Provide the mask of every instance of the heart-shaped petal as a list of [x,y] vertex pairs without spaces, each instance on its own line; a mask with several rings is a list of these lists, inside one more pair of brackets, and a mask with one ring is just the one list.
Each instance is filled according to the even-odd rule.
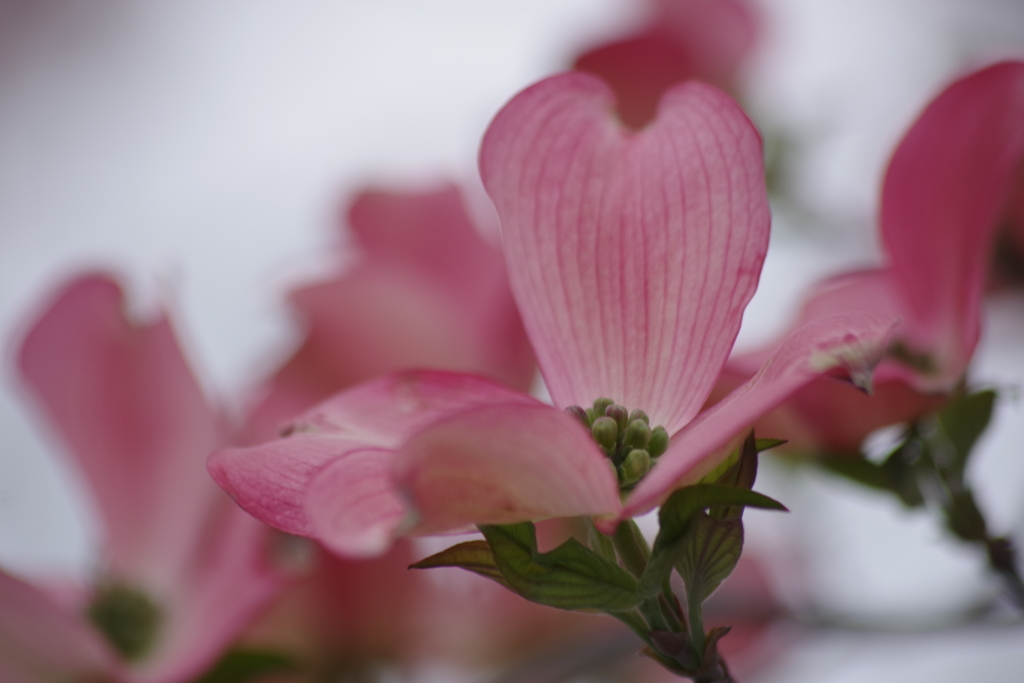
[[628,132],[614,119],[612,94],[601,81],[584,73],[554,76],[522,92],[498,114],[484,138],[480,158],[481,175],[501,220],[511,284],[551,393],[556,405],[586,404],[603,395],[631,408],[640,408],[671,431],[690,421],[704,402],[734,342],[745,306],[754,292],[767,246],[769,222],[760,137],[740,108],[725,93],[693,81],[673,88],[663,97],[656,121],[640,132]]

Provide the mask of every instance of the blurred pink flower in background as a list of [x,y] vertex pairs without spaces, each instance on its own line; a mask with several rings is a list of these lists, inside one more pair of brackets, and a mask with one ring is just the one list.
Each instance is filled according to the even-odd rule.
[[[999,229],[1021,230],[1015,218],[1023,193],[1020,173],[1024,163],[1024,62],[1005,62],[979,70],[949,85],[922,113],[895,149],[883,182],[879,227],[888,262],[884,267],[836,276],[817,285],[804,306],[799,323],[837,313],[862,311],[901,316],[902,322],[894,333],[893,344],[875,373],[875,395],[868,397],[827,379],[815,380],[764,421],[763,433],[788,430],[798,447],[818,446],[838,451],[856,450],[871,431],[883,426],[912,420],[937,408],[964,377],[980,336],[983,294]],[[730,360],[728,379],[719,390],[723,392],[752,374],[768,349]]]
[[331,280],[302,287],[291,294],[291,300],[308,331],[300,347],[261,390],[263,397],[249,418],[250,430],[263,439],[273,436],[283,422],[298,415],[337,391],[390,372],[419,366],[479,373],[521,390],[528,389],[535,373],[535,361],[507,283],[503,258],[497,245],[488,243],[467,214],[460,191],[452,184],[418,194],[370,190],[358,193],[346,211],[358,261]]
[[302,680],[326,680],[345,675],[366,675],[383,666],[399,667],[411,665],[422,652],[426,633],[420,633],[424,617],[424,597],[430,588],[420,573],[407,571],[413,558],[409,545],[398,545],[387,554],[371,560],[353,561],[338,557],[317,546],[311,546],[310,571],[289,585],[272,607],[246,635],[245,644],[267,651],[284,653],[301,664]]
[[758,23],[754,8],[742,0],[648,0],[648,5],[651,16],[643,27],[635,33],[592,48],[577,57],[573,68],[600,76],[614,91],[619,117],[628,128],[638,130],[654,120],[660,98],[670,86],[692,79],[701,80],[728,91],[733,91],[739,67],[755,43]]
[[7,683],[34,683],[59,680],[78,681],[100,680],[119,671],[120,663],[103,637],[72,607],[65,606],[40,588],[0,571],[0,679]]
[[720,461],[714,457],[738,432],[814,376],[837,366],[866,373],[886,342],[892,319],[862,315],[818,321],[794,334],[757,376],[719,407],[695,418],[731,349],[746,304],[754,291],[767,244],[769,223],[759,135],[734,102],[712,87],[692,82],[668,91],[656,123],[639,134],[626,131],[609,116],[612,92],[593,76],[576,73],[552,77],[522,92],[499,113],[485,136],[480,169],[501,221],[512,286],[554,403],[561,408],[607,396],[648,413],[652,422],[676,433],[668,451],[623,507],[615,474],[589,433],[563,412],[483,378],[448,373],[413,372],[384,377],[333,397],[298,420],[282,438],[254,448],[221,450],[210,458],[211,473],[245,509],[276,527],[320,540],[339,553],[364,557],[386,551],[395,535],[439,533],[469,526],[578,515],[601,515],[619,519],[652,509],[677,486],[699,479]]
[[[27,609],[24,637],[33,632],[43,639],[35,645],[56,663],[64,646],[55,635],[66,633],[65,641],[86,642],[84,614],[108,637],[107,645],[120,654],[125,666],[108,673],[117,680],[170,682],[190,680],[214,662],[282,586],[283,576],[272,564],[271,531],[242,512],[210,481],[203,465],[209,451],[230,443],[230,430],[206,401],[182,354],[166,314],[161,313],[151,322],[137,323],[125,317],[123,294],[114,280],[103,273],[79,277],[66,284],[25,335],[18,361],[23,379],[63,443],[91,493],[102,527],[100,562],[92,585],[82,588],[78,604]],[[21,604],[45,599],[22,586]],[[63,620],[51,641],[44,623]],[[93,644],[75,646],[93,652]],[[0,644],[0,656],[9,648]]]

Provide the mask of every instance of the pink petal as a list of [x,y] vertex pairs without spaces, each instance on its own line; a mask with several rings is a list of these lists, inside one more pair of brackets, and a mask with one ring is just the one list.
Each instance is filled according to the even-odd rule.
[[159,647],[138,669],[134,680],[147,683],[176,683],[197,679],[250,627],[254,619],[268,606],[290,579],[281,567],[274,565],[276,534],[232,503],[225,495],[220,503],[207,517],[206,532],[190,563],[178,576],[174,593],[167,596],[169,607],[167,621]]
[[443,286],[450,298],[462,305],[470,305],[480,296],[479,285],[493,280],[496,270],[500,276],[504,271],[502,255],[496,244],[487,243],[467,214],[459,189],[452,184],[446,184],[435,190],[419,193],[405,193],[374,190],[365,191],[356,196],[348,209],[348,222],[357,241],[371,263],[385,263],[423,274]]
[[660,26],[637,35],[596,48],[580,56],[573,66],[577,70],[596,75],[606,82],[615,93],[616,111],[623,124],[632,130],[639,130],[654,120],[661,97],[669,87],[697,76],[688,47],[671,32]]
[[416,435],[396,453],[395,482],[407,497],[417,523],[413,530],[425,534],[457,529],[474,524],[501,524],[557,517],[614,513],[620,508],[617,481],[609,463],[579,422],[558,410],[538,403],[483,406],[448,417]]
[[676,487],[699,480],[729,454],[720,450],[741,431],[750,427],[759,417],[779,404],[816,377],[835,368],[845,369],[861,385],[870,380],[870,371],[886,349],[892,331],[898,321],[889,317],[849,314],[815,320],[799,328],[789,335],[756,375],[673,437],[669,448],[649,474],[635,489],[620,517],[624,518],[645,512],[658,504]]
[[1018,174],[1013,197],[1011,199],[1009,232],[1008,236],[1012,246],[1017,252],[1016,257],[1017,263],[1024,263],[1024,167],[1022,167]]
[[202,466],[208,453],[224,443],[224,432],[186,364],[166,315],[144,324],[126,320],[122,290],[108,275],[96,274],[81,277],[66,285],[25,336],[19,359],[19,371],[63,439],[92,490],[104,522],[108,568],[117,575],[140,577],[143,573],[156,582],[172,580],[180,563],[185,562],[202,528],[208,504],[219,495]]
[[787,439],[787,448],[794,450],[805,449],[823,450],[834,454],[858,453],[865,438],[877,429],[894,424],[906,424],[937,410],[946,402],[948,396],[941,394],[922,394],[900,379],[888,379],[880,377],[887,361],[883,361],[876,370],[872,394],[867,395],[851,386],[827,377],[817,378],[800,389],[783,405],[775,410],[785,412],[790,421],[791,428],[786,431],[767,431],[773,428],[770,423],[759,420],[755,427],[758,434],[769,437],[776,436]]
[[406,515],[405,507],[391,481],[394,451],[377,449],[361,449],[334,460],[317,473],[308,484],[304,500],[306,514],[312,525],[312,535],[337,554],[353,557],[369,557],[381,555],[390,547],[395,532]]
[[[849,384],[830,377],[819,377],[808,383],[784,402],[758,419],[753,427],[760,437],[785,438],[787,451],[815,455],[824,452],[835,454],[858,454],[865,438],[877,429],[894,424],[908,423],[940,408],[948,400],[945,394],[923,394],[912,388],[893,361],[883,358],[873,374],[873,392],[868,395]],[[711,400],[716,403],[751,378],[767,357],[761,357],[756,366],[751,370],[749,362],[763,354],[756,352],[731,359],[721,375]]]
[[208,461],[209,474],[245,511],[267,524],[292,534],[310,536],[313,531],[304,509],[304,497],[307,484],[321,468],[335,459],[361,447],[360,443],[318,435],[300,435],[252,447],[223,449],[212,454]]
[[357,195],[347,213],[362,258],[356,266],[327,281],[304,287],[292,293],[291,300],[309,331],[300,348],[270,382],[250,421],[258,437],[267,438],[279,426],[337,391],[387,373],[415,367],[428,367],[487,375],[524,391],[530,386],[535,372],[535,360],[509,289],[502,253],[476,230],[465,209],[460,192],[451,184],[423,193],[368,191]]
[[607,87],[590,75],[575,73],[552,77],[520,93],[497,116],[484,138],[480,160],[482,177],[501,219],[512,287],[556,405],[587,404],[602,395],[647,412],[653,421],[674,430],[692,418],[705,400],[733,344],[745,306],[754,292],[767,245],[769,222],[760,137],[736,103],[712,87],[694,81],[671,89],[664,97],[656,123],[636,134],[623,130],[611,117],[612,97]]
[[617,112],[624,124],[633,129],[641,129],[655,118],[659,101],[668,87],[687,80],[698,79],[726,89],[730,87],[738,67],[752,46],[756,29],[751,7],[737,0],[719,0],[715,2],[700,0],[661,2],[651,22],[637,33],[589,50],[576,59],[574,68],[600,77],[615,91]]
[[[271,627],[287,642],[302,643],[313,652],[329,653],[338,661],[397,661],[421,647],[428,635],[424,630],[422,602],[437,577],[407,569],[418,558],[410,542],[398,542],[387,554],[377,558],[353,560],[341,557],[314,546],[314,571],[289,592],[286,611],[276,611],[271,617]],[[432,613],[430,624],[437,624]]]
[[533,399],[493,382],[473,376],[439,372],[416,371],[385,376],[336,395],[307,413],[289,428],[285,437],[254,447],[221,450],[210,457],[208,464],[212,476],[244,509],[268,524],[299,535],[316,536],[316,530],[307,514],[305,498],[308,488],[321,470],[335,461],[367,448],[390,452],[415,431],[436,420],[479,404],[496,403],[532,403]]
[[421,273],[389,264],[367,264],[335,280],[302,288],[293,293],[292,301],[308,323],[307,335],[300,348],[275,375],[266,390],[267,395],[249,420],[264,439],[276,433],[284,421],[292,419],[340,390],[382,375],[414,367],[429,367],[469,370],[487,366],[474,339],[472,323],[443,288]]
[[393,271],[400,269],[430,281],[458,315],[457,323],[447,328],[444,340],[452,349],[442,363],[428,363],[398,355],[391,361],[395,369],[426,367],[484,374],[523,391],[529,388],[535,371],[535,360],[509,289],[503,256],[498,246],[496,225],[483,236],[468,215],[459,188],[449,183],[436,190],[417,194],[375,191],[364,192],[355,199],[349,211],[349,222],[360,246],[366,250],[369,268],[388,267]]
[[43,681],[69,681],[104,680],[115,675],[118,669],[111,651],[82,616],[59,606],[39,589],[0,570],[0,679],[6,683],[39,683]]
[[801,324],[814,320],[841,314],[856,313],[865,313],[884,316],[897,317],[904,315],[909,307],[901,296],[890,269],[869,269],[861,271],[850,272],[827,279],[814,285],[801,310],[800,317]]
[[903,139],[890,162],[883,190],[881,221],[883,237],[892,262],[893,275],[909,305],[905,333],[914,351],[932,356],[942,372],[940,380],[949,386],[960,378],[979,338],[981,294],[995,234],[1024,154],[1024,62],[1004,62],[975,73],[954,83],[932,102]]
[[694,77],[716,85],[728,85],[757,40],[760,21],[757,5],[746,0],[652,0],[655,8],[654,18],[663,25],[670,28],[689,45],[700,74]]

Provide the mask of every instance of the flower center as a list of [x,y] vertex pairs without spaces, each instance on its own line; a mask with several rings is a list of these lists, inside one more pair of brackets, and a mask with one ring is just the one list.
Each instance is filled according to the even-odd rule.
[[147,653],[155,642],[162,617],[157,606],[145,595],[132,587],[119,583],[113,583],[99,588],[88,610],[88,616],[121,655],[129,661],[137,660]]
[[569,406],[565,412],[577,418],[590,430],[595,441],[609,459],[615,470],[621,491],[630,489],[646,475],[656,459],[666,451],[669,443],[669,435],[663,426],[655,426],[652,430],[647,414],[640,410],[629,411],[624,407],[607,398],[595,399],[593,406],[585,409],[576,405]]

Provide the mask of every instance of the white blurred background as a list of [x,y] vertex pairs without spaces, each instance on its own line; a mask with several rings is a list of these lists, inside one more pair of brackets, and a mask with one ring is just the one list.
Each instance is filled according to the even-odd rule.
[[[17,572],[54,573],[87,570],[95,538],[89,505],[16,384],[10,357],[20,327],[64,278],[85,268],[104,267],[121,274],[140,311],[169,300],[192,362],[211,393],[230,405],[282,354],[294,336],[281,298],[287,284],[308,277],[336,240],[338,201],[367,183],[413,188],[447,176],[474,183],[476,146],[489,119],[518,89],[569,64],[578,51],[642,21],[629,0],[313,0],[285,3],[262,0],[0,0],[0,333],[6,344],[0,391],[0,565]],[[772,245],[759,292],[747,315],[740,343],[748,346],[777,332],[804,285],[834,270],[878,261],[873,219],[881,176],[891,149],[919,110],[952,76],[1001,57],[1024,57],[1024,3],[1017,0],[761,0],[762,36],[745,74],[745,103],[770,140],[787,139],[787,184],[795,201],[777,207]],[[789,516],[748,515],[748,545],[778,556],[775,572],[793,606],[828,622],[828,628],[787,625],[786,648],[757,681],[779,682],[1019,680],[1024,667],[1024,629],[1019,624],[969,629],[942,626],[991,596],[994,589],[980,556],[948,539],[929,514],[904,512],[894,501],[820,474],[768,470],[762,486],[792,508]],[[1004,292],[991,301],[985,335],[972,377],[1007,390],[970,474],[993,529],[1024,541],[1024,437],[1024,295]]]

